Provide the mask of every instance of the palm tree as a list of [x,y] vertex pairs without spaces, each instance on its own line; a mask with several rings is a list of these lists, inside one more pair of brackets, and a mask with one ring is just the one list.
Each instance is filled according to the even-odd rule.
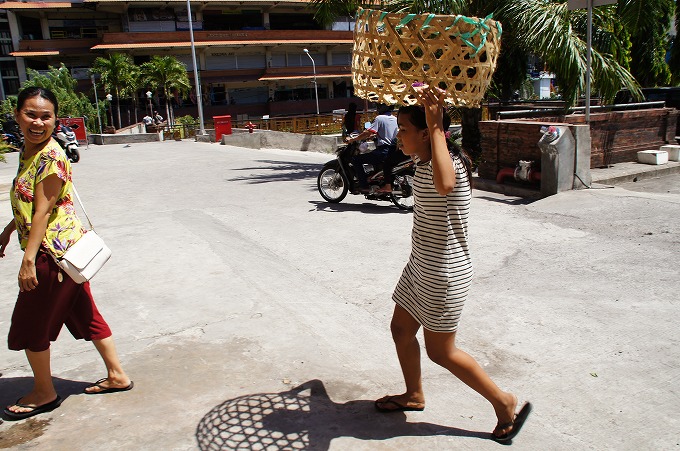
[[[504,17],[511,23],[519,45],[539,56],[556,75],[567,107],[573,106],[585,91],[587,74],[586,57],[587,50],[586,33],[586,10],[569,11],[566,2],[556,1],[526,0],[507,2],[499,11],[499,16]],[[619,90],[626,88],[638,99],[642,98],[639,84],[627,68],[630,56],[626,50],[628,43],[623,29],[617,37],[617,28],[611,28],[612,21],[617,20],[616,8],[597,8],[594,13],[593,26],[592,71],[592,86],[607,103],[611,103]],[[512,21],[512,17],[521,17],[521,20]]]
[[173,125],[170,112],[170,95],[175,91],[182,95],[189,91],[191,86],[187,74],[187,70],[185,65],[172,56],[153,56],[149,62],[145,63],[141,66],[141,71],[146,82],[156,88],[161,89],[166,100],[166,117],[171,125]]
[[132,99],[134,111],[134,122],[137,123],[138,121],[138,92],[140,88],[144,87],[145,83],[142,74],[141,70],[139,66],[133,65],[130,75],[129,84],[125,88],[124,93],[130,95]]
[[135,67],[129,55],[118,53],[112,53],[106,58],[98,57],[94,62],[90,72],[95,74],[99,74],[104,87],[108,91],[114,90],[117,104],[118,127],[122,127],[120,107],[120,97],[128,94],[133,81]]

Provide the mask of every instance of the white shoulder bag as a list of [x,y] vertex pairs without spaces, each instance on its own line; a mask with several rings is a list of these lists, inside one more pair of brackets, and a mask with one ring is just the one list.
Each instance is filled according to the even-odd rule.
[[94,228],[74,185],[72,184],[73,192],[79,203],[88,221],[90,228],[78,241],[68,248],[65,254],[60,259],[55,259],[59,267],[71,277],[76,283],[81,284],[91,279],[103,266],[109,259],[111,255],[111,251],[100,237],[95,233]]

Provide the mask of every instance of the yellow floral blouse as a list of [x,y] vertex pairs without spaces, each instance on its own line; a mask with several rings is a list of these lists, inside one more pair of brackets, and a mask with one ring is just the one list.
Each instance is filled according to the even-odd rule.
[[30,158],[25,158],[23,148],[21,152],[18,172],[10,192],[11,203],[17,232],[22,250],[26,248],[30,231],[33,213],[33,203],[35,186],[50,175],[55,174],[64,182],[53,210],[49,218],[46,233],[43,238],[41,248],[57,258],[62,257],[68,247],[77,241],[86,232],[76,214],[72,198],[72,191],[71,168],[70,163],[63,150],[55,140],[51,139],[49,143],[40,151]]

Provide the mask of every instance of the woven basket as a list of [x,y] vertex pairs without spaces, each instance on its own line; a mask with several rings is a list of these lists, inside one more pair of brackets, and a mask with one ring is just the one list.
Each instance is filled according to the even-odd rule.
[[356,19],[352,60],[352,75],[355,95],[373,102],[391,104],[416,104],[414,85],[425,84],[438,86],[448,92],[447,103],[457,106],[479,106],[495,70],[500,47],[501,24],[489,18],[482,19],[460,16],[425,14],[399,14],[359,8]]

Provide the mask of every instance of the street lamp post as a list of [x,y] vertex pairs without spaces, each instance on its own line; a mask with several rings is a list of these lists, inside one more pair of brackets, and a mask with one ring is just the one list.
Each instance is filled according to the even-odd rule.
[[97,114],[99,126],[99,130],[100,136],[102,133],[102,125],[99,107],[98,104],[97,88],[96,87],[95,78],[94,74],[91,75],[91,79],[94,89],[94,93],[96,105]]
[[319,103],[318,96],[317,81],[316,76],[315,63],[313,58],[310,54],[308,49],[304,47],[303,51],[310,59],[312,61],[314,78],[313,81],[315,91],[316,107],[316,114],[319,115]]
[[202,99],[201,89],[197,65],[194,39],[190,0],[187,0],[187,10],[189,26],[191,46],[191,51],[194,75],[196,94],[198,109],[200,127],[199,132],[201,136],[206,134],[204,125],[204,121]]
[[110,93],[106,95],[106,98],[109,103],[109,111],[111,118],[111,123],[115,131],[115,125],[113,116],[112,105],[111,101],[112,102],[113,97]]

